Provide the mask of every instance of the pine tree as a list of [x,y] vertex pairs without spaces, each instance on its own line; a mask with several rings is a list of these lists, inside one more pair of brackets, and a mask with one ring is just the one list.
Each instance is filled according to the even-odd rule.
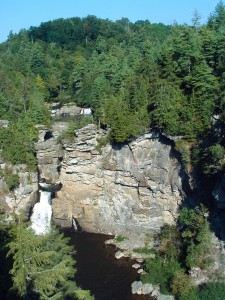
[[179,122],[179,114],[184,96],[182,94],[181,90],[175,84],[171,84],[165,80],[159,80],[155,90],[155,94],[153,95],[154,99],[154,108],[151,114],[154,124],[168,134],[179,134],[181,128]]
[[0,211],[0,299],[5,299],[5,296],[8,292],[12,283],[10,277],[9,272],[12,266],[11,260],[6,258],[6,255],[9,249],[8,249],[7,245],[11,239],[10,232],[11,225],[7,222],[5,221],[6,217],[1,206]]
[[216,6],[215,10],[210,16],[208,20],[208,26],[212,28],[218,29],[224,27],[225,23],[225,6],[223,2],[224,1],[219,1],[219,2]]
[[[34,232],[19,220],[14,230],[15,238],[9,244],[10,251],[8,252],[8,256],[12,254],[14,262],[11,272],[13,283],[13,288],[17,291],[18,295],[25,299],[65,299],[66,295],[73,299],[92,299],[89,293],[78,288],[73,280],[75,272],[74,266],[75,262],[70,254],[73,252],[73,247],[68,245],[68,240],[54,228],[48,234],[40,236],[35,235]],[[83,298],[82,294],[87,296],[87,298]]]

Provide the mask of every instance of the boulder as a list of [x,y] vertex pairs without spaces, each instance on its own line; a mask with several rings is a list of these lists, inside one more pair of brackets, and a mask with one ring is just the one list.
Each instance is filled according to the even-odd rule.
[[140,281],[134,281],[131,286],[132,292],[132,294],[141,294],[142,290],[143,283]]
[[133,268],[138,269],[142,266],[141,265],[137,263],[136,263],[132,265]]
[[122,258],[123,256],[124,258],[124,253],[120,251],[117,251],[115,254],[115,258],[118,259]]
[[154,287],[152,284],[148,283],[143,284],[141,281],[134,281],[131,286],[132,292],[132,294],[145,295],[150,295],[156,290],[158,290],[158,287]]

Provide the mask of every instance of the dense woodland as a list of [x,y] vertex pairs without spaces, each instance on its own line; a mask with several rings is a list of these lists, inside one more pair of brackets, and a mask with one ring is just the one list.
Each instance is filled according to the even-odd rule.
[[[110,128],[110,141],[124,143],[151,128],[157,129],[169,136],[179,136],[183,139],[177,143],[176,147],[183,155],[184,162],[188,165],[191,159],[192,163],[200,165],[204,173],[208,174],[220,171],[224,164],[223,160],[225,143],[223,133],[225,97],[224,75],[225,71],[225,6],[220,1],[204,26],[197,12],[193,15],[192,26],[175,24],[171,26],[160,24],[151,24],[148,20],[131,23],[126,17],[115,22],[100,19],[94,16],[83,18],[60,19],[43,23],[38,27],[32,27],[28,30],[22,30],[17,34],[10,33],[7,41],[0,45],[0,118],[10,120],[10,128],[6,130],[1,129],[1,146],[4,157],[14,163],[27,162],[30,167],[35,167],[33,144],[36,134],[33,124],[49,123],[50,119],[45,103],[54,101],[73,102],[82,107],[89,107],[93,108],[95,123]],[[217,117],[217,129],[212,126],[213,116]]]
[[[225,107],[225,5],[220,1],[206,23],[201,25],[201,19],[197,12],[193,16],[192,25],[175,24],[168,26],[161,24],[153,24],[148,20],[132,23],[126,18],[117,21],[103,20],[91,15],[84,18],[57,19],[26,30],[22,30],[17,34],[10,33],[6,42],[0,44],[0,119],[9,120],[9,128],[0,128],[1,157],[13,164],[26,163],[29,170],[35,170],[36,166],[34,142],[37,137],[36,123],[50,125],[54,121],[50,116],[48,106],[51,102],[74,103],[79,106],[92,108],[94,121],[97,125],[109,129],[108,141],[112,143],[126,143],[139,135],[152,129],[157,130],[168,136],[179,137],[175,143],[176,150],[180,153],[187,170],[191,167],[197,167],[202,176],[214,176],[224,171],[225,139],[224,131]],[[61,250],[70,251],[65,242],[60,241],[61,249],[55,262],[49,262],[49,251],[58,251],[53,243],[52,249],[47,239],[38,237],[33,244],[35,249],[22,248],[22,244],[35,237],[17,220],[10,231],[7,224],[1,223],[1,258],[9,252],[6,269],[11,265],[13,282],[7,281],[23,299],[37,299],[61,299],[61,293],[71,289],[63,284],[73,277],[73,272],[66,267],[70,257],[60,257]],[[153,261],[146,263],[146,269],[156,269],[155,275],[166,269],[172,272],[160,276],[166,280],[160,284],[166,292],[173,292],[179,299],[212,299],[206,297],[208,287],[202,290],[201,295],[196,293],[190,298],[187,270],[194,266],[207,267],[209,262],[202,253],[208,244],[209,224],[204,218],[200,219],[195,210],[187,211],[183,210],[178,228],[165,228],[160,237],[161,247],[157,255],[157,267]],[[37,255],[33,267],[28,264],[26,273],[22,273],[22,267],[16,263],[19,255],[26,256],[31,263],[32,251],[36,251]],[[43,287],[36,275],[47,267],[54,280]],[[8,183],[9,189],[13,190],[18,182],[8,170],[0,171]],[[64,263],[65,274],[51,273],[61,259]],[[210,292],[214,289],[224,295],[224,285],[210,286]],[[68,293],[68,299],[88,299],[89,296],[81,296]],[[165,242],[165,231],[171,235],[171,243]],[[150,282],[159,283],[157,278],[152,278],[150,274]],[[4,294],[9,286],[3,286],[0,291]],[[20,245],[16,243],[21,237],[25,238]],[[193,232],[193,223],[197,229]],[[12,257],[15,263],[12,268]],[[28,253],[21,254],[22,250]]]

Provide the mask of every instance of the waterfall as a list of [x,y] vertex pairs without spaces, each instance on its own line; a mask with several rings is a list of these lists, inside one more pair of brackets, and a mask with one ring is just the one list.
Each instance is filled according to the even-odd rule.
[[40,235],[48,232],[50,228],[51,218],[52,213],[51,202],[51,192],[44,191],[40,191],[40,202],[36,203],[33,209],[33,213],[31,217],[31,223],[32,223],[31,227],[35,232],[38,235]]
[[73,218],[72,221],[74,231],[77,232],[78,230],[78,228],[77,223],[75,218]]
[[82,108],[80,114],[83,115],[91,115],[92,113],[92,112],[91,108]]

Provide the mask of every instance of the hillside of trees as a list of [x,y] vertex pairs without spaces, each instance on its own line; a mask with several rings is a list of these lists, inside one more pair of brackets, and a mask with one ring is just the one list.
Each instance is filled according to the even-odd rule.
[[[223,131],[225,98],[224,76],[225,72],[225,5],[220,1],[206,23],[201,25],[198,13],[193,16],[192,26],[175,24],[171,26],[160,24],[152,24],[146,20],[133,23],[124,18],[115,22],[100,19],[94,16],[83,18],[60,19],[43,23],[38,27],[32,27],[28,30],[22,30],[17,34],[10,33],[7,41],[0,45],[0,118],[10,120],[9,129],[0,129],[0,140],[3,157],[14,163],[27,163],[31,168],[35,168],[33,142],[37,135],[34,125],[40,123],[49,124],[50,119],[46,104],[53,101],[72,102],[83,107],[92,107],[95,123],[110,128],[112,142],[124,143],[151,128],[157,129],[169,136],[181,136],[182,140],[175,146],[181,152],[184,161],[187,165],[191,162],[201,167],[203,173],[210,174],[220,171],[224,166],[223,160],[225,143]],[[213,115],[217,115],[217,131],[212,125]]]

